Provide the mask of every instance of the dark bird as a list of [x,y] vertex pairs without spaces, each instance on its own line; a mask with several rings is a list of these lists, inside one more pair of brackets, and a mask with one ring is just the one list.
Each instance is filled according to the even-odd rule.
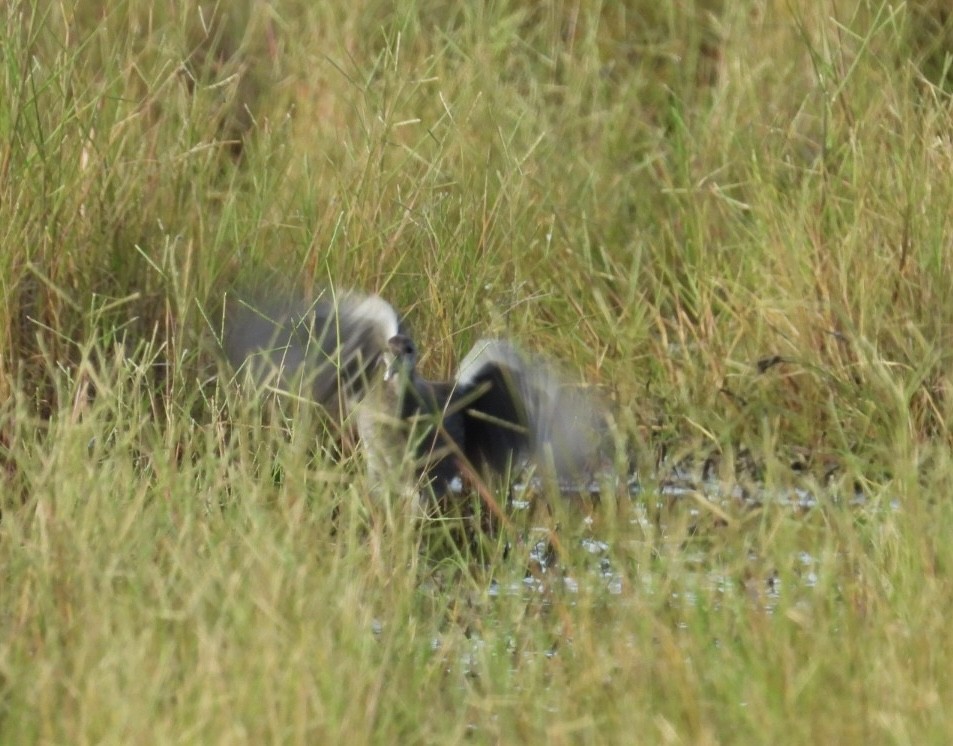
[[505,340],[480,339],[464,358],[453,381],[428,381],[418,372],[418,349],[393,308],[380,297],[348,293],[333,296],[327,293],[312,303],[233,304],[227,315],[223,342],[226,355],[236,368],[246,368],[258,384],[280,392],[301,395],[319,404],[342,430],[354,423],[366,452],[369,475],[374,485],[427,487],[440,500],[459,490],[460,478],[471,473],[490,480],[517,473],[530,464],[559,482],[587,478],[601,455],[607,432],[605,412],[595,396],[566,382],[551,362],[521,351]]

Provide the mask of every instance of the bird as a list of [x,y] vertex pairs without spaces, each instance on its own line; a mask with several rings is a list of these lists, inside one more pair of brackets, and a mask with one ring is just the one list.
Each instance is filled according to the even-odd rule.
[[461,491],[462,480],[476,476],[485,481],[504,480],[531,466],[557,482],[585,478],[601,457],[606,440],[608,419],[602,402],[589,390],[569,384],[567,377],[548,358],[527,352],[506,339],[480,338],[463,358],[452,380],[430,381],[418,371],[419,349],[397,311],[380,296],[351,291],[335,293],[327,289],[314,300],[242,301],[229,305],[221,338],[225,354],[234,369],[247,371],[255,384],[277,392],[303,397],[316,403],[342,432],[353,426],[365,451],[369,480],[378,489],[396,488],[442,505]]

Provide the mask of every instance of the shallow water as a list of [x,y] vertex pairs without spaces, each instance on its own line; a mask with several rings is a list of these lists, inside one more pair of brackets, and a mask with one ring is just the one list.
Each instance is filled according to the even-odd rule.
[[[721,515],[726,524],[751,510],[774,505],[801,515],[833,504],[852,508],[869,506],[868,498],[858,487],[845,494],[825,491],[818,493],[802,485],[774,489],[757,484],[742,485],[721,482],[713,478],[697,479],[687,471],[671,466],[664,477],[650,486],[637,476],[622,480],[608,473],[583,485],[560,485],[561,494],[571,501],[587,502],[593,506],[593,514],[581,517],[582,526],[592,528],[590,534],[575,538],[573,568],[561,565],[549,542],[550,527],[531,527],[525,545],[528,570],[521,583],[495,584],[489,588],[491,597],[507,594],[539,595],[558,590],[571,595],[586,591],[622,597],[626,592],[659,593],[661,584],[651,568],[639,568],[635,581],[613,566],[613,547],[593,528],[603,494],[628,495],[631,501],[619,501],[615,513],[643,536],[651,536],[661,547],[672,541],[684,541],[684,518],[701,523],[700,531],[717,532]],[[764,558],[750,555],[751,578],[740,582],[737,567],[727,573],[703,548],[679,547],[683,568],[690,568],[687,587],[671,593],[671,604],[695,606],[700,592],[725,598],[744,593],[769,613],[774,613],[783,592],[791,594],[809,591],[819,585],[818,560],[804,549],[790,559],[799,567],[797,588],[784,588],[776,572],[764,570]],[[532,511],[534,495],[542,494],[543,487],[537,478],[513,487],[510,508],[516,515]],[[666,518],[681,526],[678,537],[670,534]],[[899,510],[898,501],[890,501],[887,509]],[[579,556],[590,559],[580,563]]]
[[[670,470],[666,479],[651,482],[634,477],[623,481],[607,474],[583,486],[563,486],[570,510],[561,528],[547,512],[536,513],[544,490],[537,480],[514,486],[508,512],[514,527],[510,558],[497,576],[493,568],[484,599],[469,598],[469,606],[477,617],[492,618],[514,600],[527,603],[545,621],[551,609],[580,604],[639,609],[645,606],[663,610],[674,628],[688,630],[696,623],[698,609],[706,613],[743,606],[770,617],[780,609],[809,609],[831,566],[804,548],[779,555],[767,549],[765,557],[744,549],[744,516],[760,508],[776,505],[799,519],[833,506],[870,508],[868,498],[857,489],[846,495],[794,486],[774,490],[758,484],[741,487]],[[462,627],[453,625],[431,641],[434,653],[445,657],[446,668],[468,677],[477,675],[488,650],[479,624]],[[559,656],[562,645],[571,645],[555,623],[550,629],[543,621],[545,632],[534,642],[515,636],[505,653],[551,658]],[[609,522],[604,521],[606,493],[617,496]],[[561,557],[553,545],[554,531],[563,550]],[[777,568],[786,567],[783,583]],[[896,510],[896,502],[887,504],[886,510]]]

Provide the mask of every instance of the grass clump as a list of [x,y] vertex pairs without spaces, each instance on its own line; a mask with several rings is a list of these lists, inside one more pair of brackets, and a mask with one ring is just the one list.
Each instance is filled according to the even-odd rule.
[[[950,682],[950,490],[951,168],[948,15],[937,2],[741,3],[416,3],[123,3],[7,3],[0,35],[0,742],[625,742],[636,732],[653,742],[948,742]],[[407,313],[435,378],[479,337],[504,334],[565,361],[605,391],[640,469],[641,493],[608,483],[596,506],[577,500],[508,511],[507,526],[475,547],[449,541],[441,524],[421,528],[401,503],[375,500],[357,454],[340,459],[305,401],[280,415],[246,396],[215,353],[225,294],[262,282],[303,293],[329,285],[378,291]],[[705,477],[676,499],[665,482],[688,471]]]

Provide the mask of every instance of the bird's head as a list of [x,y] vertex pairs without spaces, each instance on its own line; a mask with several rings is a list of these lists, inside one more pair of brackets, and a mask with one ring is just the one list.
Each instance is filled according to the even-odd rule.
[[417,361],[417,350],[413,341],[407,335],[399,334],[388,339],[387,348],[383,357],[385,367],[384,380],[389,382],[394,379],[405,380],[413,376]]

